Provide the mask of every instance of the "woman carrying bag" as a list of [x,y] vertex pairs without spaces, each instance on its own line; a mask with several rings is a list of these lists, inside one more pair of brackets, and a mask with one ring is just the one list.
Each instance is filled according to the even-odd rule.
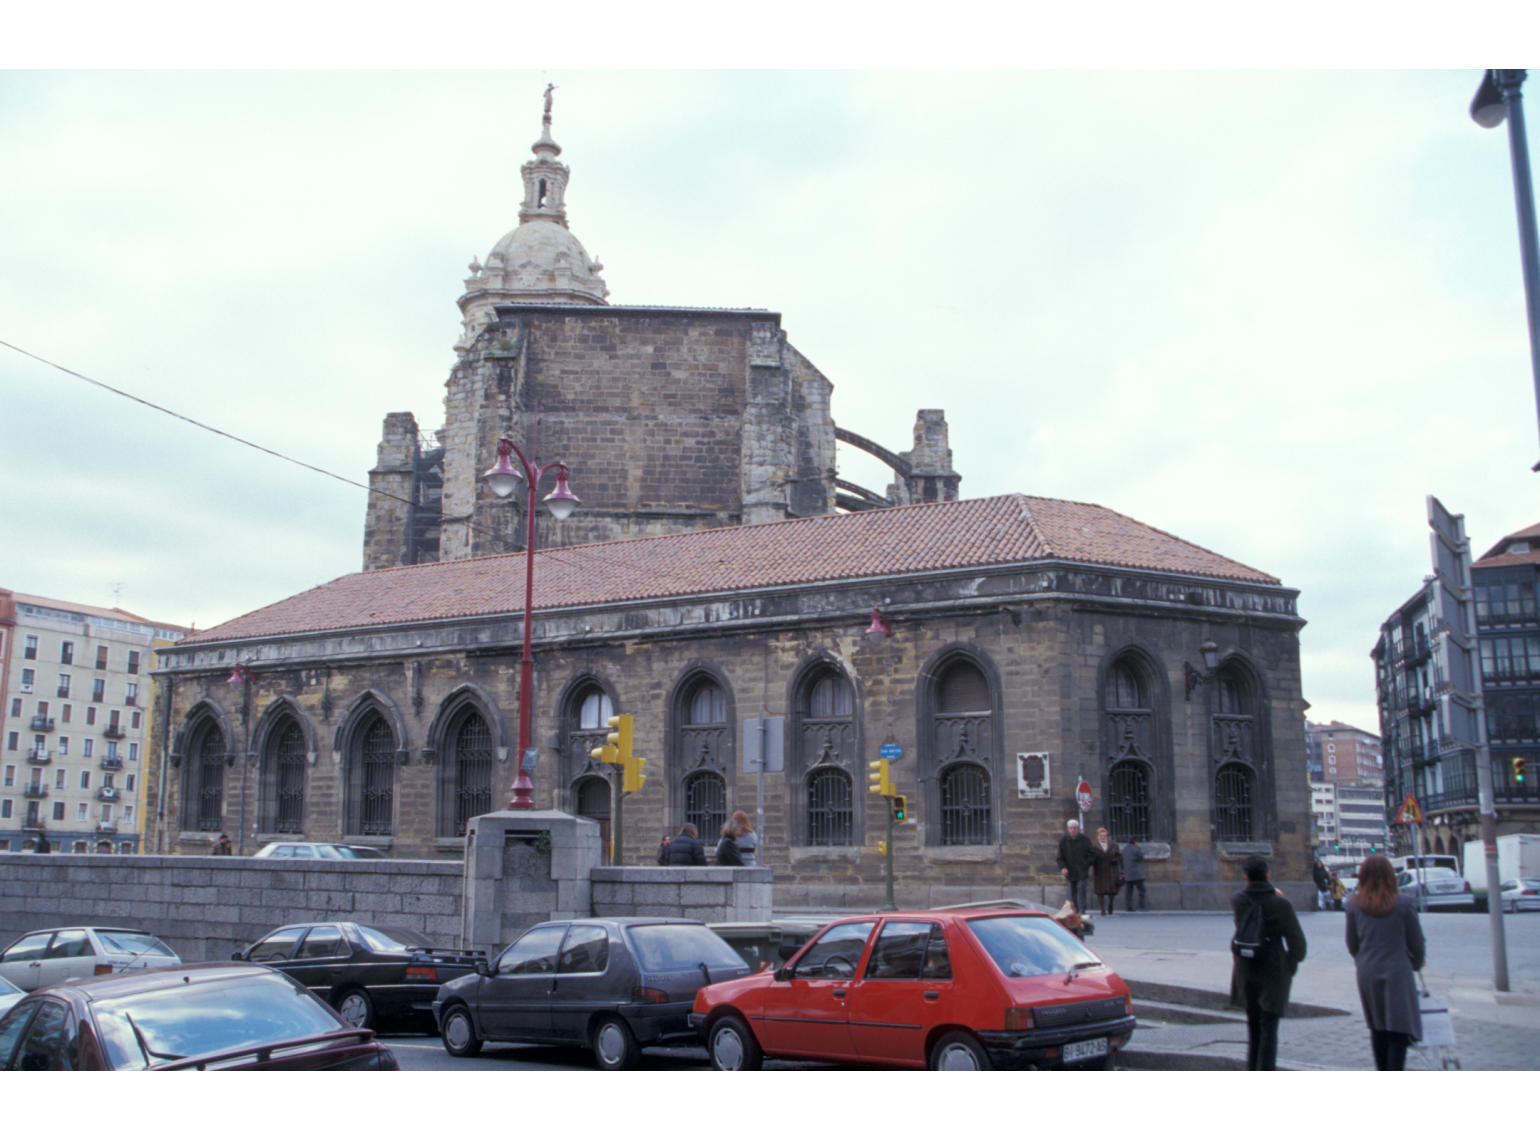
[[1425,941],[1413,899],[1397,892],[1395,874],[1387,858],[1378,854],[1367,857],[1360,868],[1356,893],[1346,901],[1346,945],[1355,960],[1358,989],[1372,1045],[1377,1070],[1404,1070],[1407,1050],[1412,1041],[1422,1037],[1418,990],[1414,975],[1424,965]]

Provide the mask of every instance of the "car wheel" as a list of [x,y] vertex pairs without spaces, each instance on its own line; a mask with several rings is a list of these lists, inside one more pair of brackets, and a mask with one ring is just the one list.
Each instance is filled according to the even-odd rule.
[[455,1057],[467,1057],[474,1056],[480,1052],[483,1043],[476,1032],[473,1021],[468,1009],[462,1005],[455,1005],[444,1016],[441,1035],[446,1051]]
[[639,1058],[640,1049],[627,1023],[621,1017],[612,1015],[603,1018],[595,1026],[592,1036],[592,1049],[599,1067],[606,1070],[622,1070],[634,1068]]
[[337,1000],[336,1009],[340,1017],[349,1025],[355,1028],[372,1028],[374,1023],[374,1008],[372,1000],[364,989],[355,988],[343,992]]
[[941,1037],[932,1049],[929,1060],[929,1068],[933,1070],[969,1070],[980,1071],[992,1069],[992,1065],[978,1041],[970,1034],[963,1032],[952,1032]]
[[708,1052],[713,1068],[719,1071],[756,1071],[762,1069],[763,1053],[751,1030],[740,1018],[728,1015],[723,1017],[712,1026],[708,1038]]

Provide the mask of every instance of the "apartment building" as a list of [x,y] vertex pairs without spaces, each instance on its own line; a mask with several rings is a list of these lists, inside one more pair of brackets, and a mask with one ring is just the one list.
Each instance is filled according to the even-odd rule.
[[23,850],[46,836],[53,852],[140,852],[147,786],[144,777],[154,704],[151,673],[155,648],[175,644],[188,630],[128,613],[0,589],[0,850]]

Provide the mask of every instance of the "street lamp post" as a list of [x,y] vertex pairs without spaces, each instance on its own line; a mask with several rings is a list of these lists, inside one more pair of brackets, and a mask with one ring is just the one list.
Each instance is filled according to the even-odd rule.
[[[525,594],[522,655],[520,660],[519,723],[517,769],[510,809],[526,810],[534,808],[532,781],[527,768],[531,728],[531,695],[533,683],[533,660],[531,650],[536,504],[536,493],[540,479],[548,472],[556,471],[556,488],[543,499],[558,522],[568,517],[580,501],[570,490],[567,482],[569,471],[564,463],[556,462],[540,466],[531,463],[513,442],[510,435],[504,434],[499,441],[497,463],[484,474],[498,498],[507,498],[523,480],[527,488]],[[519,468],[511,463],[512,456],[517,456]]]
[[[1488,69],[1470,107],[1471,118],[1483,128],[1495,128],[1506,119],[1509,125],[1510,154],[1517,208],[1522,268],[1526,295],[1532,371],[1538,416],[1540,412],[1540,256],[1537,252],[1537,225],[1520,89],[1527,73],[1522,69]],[[1540,471],[1539,462],[1533,469]]]

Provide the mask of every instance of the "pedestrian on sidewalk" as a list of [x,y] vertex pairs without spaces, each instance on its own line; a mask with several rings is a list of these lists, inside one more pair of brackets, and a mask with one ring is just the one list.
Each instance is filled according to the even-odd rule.
[[1109,916],[1114,913],[1116,896],[1121,882],[1121,851],[1119,845],[1111,840],[1107,828],[1098,829],[1092,853],[1092,883],[1094,891],[1099,897],[1102,915]]
[[[1146,891],[1146,874],[1144,868],[1144,855],[1136,838],[1132,838],[1121,848],[1122,877],[1126,884],[1125,899],[1125,910],[1147,910]],[[1134,896],[1136,887],[1138,894],[1138,906],[1134,906]]]
[[1092,863],[1092,850],[1089,838],[1081,833],[1079,822],[1075,819],[1068,819],[1066,823],[1066,833],[1060,838],[1057,850],[1057,863],[1067,883],[1067,899],[1074,907],[1077,913],[1084,913],[1086,898],[1086,877]]
[[1330,882],[1331,876],[1323,862],[1317,858],[1312,869],[1312,877],[1316,890],[1316,911],[1325,911],[1331,909]]
[[658,853],[658,863],[665,865],[706,865],[706,859],[703,845],[699,838],[699,832],[695,825],[689,822],[682,824],[677,834],[671,838],[666,835]]
[[1347,891],[1337,872],[1333,871],[1329,873],[1329,893],[1332,910],[1343,911]]
[[744,866],[757,866],[757,835],[749,821],[747,814],[742,810],[737,810],[732,813],[731,822],[734,828],[734,837]]
[[1346,902],[1346,945],[1355,962],[1358,989],[1377,1070],[1403,1070],[1409,1044],[1422,1035],[1418,994],[1414,974],[1424,966],[1425,942],[1414,900],[1397,892],[1395,872],[1385,855],[1368,856],[1360,866],[1357,890]]
[[1252,855],[1241,866],[1247,885],[1231,898],[1238,939],[1251,922],[1253,908],[1260,908],[1260,946],[1251,958],[1241,956],[1234,943],[1231,1002],[1245,1007],[1248,1029],[1248,1070],[1275,1070],[1279,1024],[1286,1011],[1293,977],[1306,955],[1306,941],[1291,903],[1270,883],[1269,864],[1262,856]]

